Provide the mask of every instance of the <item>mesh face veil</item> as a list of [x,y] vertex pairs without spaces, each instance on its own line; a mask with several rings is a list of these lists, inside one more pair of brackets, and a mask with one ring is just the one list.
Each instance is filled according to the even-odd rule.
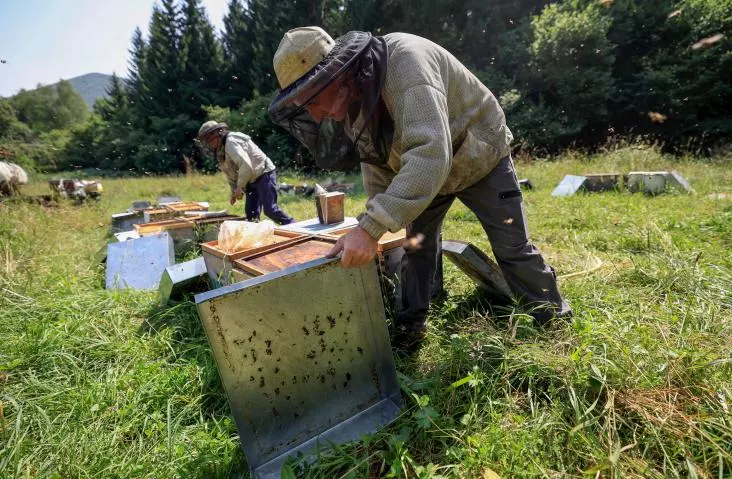
[[287,130],[308,148],[321,168],[337,170],[351,170],[361,162],[376,164],[386,164],[393,135],[393,124],[381,99],[381,91],[385,82],[387,63],[387,48],[384,39],[364,32],[350,32],[337,39],[330,54],[304,76],[280,92],[269,108],[270,117],[276,123]]

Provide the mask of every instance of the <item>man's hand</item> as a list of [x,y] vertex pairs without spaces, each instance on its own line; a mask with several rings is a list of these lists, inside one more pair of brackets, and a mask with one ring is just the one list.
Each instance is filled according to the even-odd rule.
[[230,203],[232,206],[239,200],[243,198],[243,190],[240,188],[236,188],[232,194],[231,198],[230,199]]
[[372,261],[376,257],[378,241],[360,227],[357,227],[339,238],[337,242],[334,246],[325,256],[331,258],[335,257],[342,251],[341,262],[344,267],[360,267]]

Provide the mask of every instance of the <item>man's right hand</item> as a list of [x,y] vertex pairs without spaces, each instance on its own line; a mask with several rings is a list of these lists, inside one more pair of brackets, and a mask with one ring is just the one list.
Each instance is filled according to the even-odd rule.
[[244,194],[243,190],[240,188],[236,188],[232,193],[232,194],[230,201],[230,205],[234,205],[237,201],[238,200],[243,198]]

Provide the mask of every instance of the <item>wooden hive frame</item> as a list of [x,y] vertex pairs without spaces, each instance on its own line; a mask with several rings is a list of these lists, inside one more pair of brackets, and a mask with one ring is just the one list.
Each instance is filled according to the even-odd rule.
[[275,230],[274,235],[276,242],[231,253],[226,253],[218,247],[218,241],[216,240],[200,244],[205,261],[209,277],[214,285],[222,284],[229,284],[231,281],[229,277],[234,269],[234,261],[244,256],[258,253],[280,245],[288,244],[307,236],[301,233]]
[[182,213],[188,211],[207,211],[209,207],[206,207],[197,202],[188,201],[186,202],[181,202],[165,204],[164,208],[177,213]]
[[308,257],[302,260],[293,261],[283,260],[282,268],[273,270],[269,270],[255,264],[256,260],[268,255],[273,254],[314,241],[331,245],[335,244],[337,240],[336,238],[324,235],[314,235],[303,237],[291,242],[285,242],[275,245],[270,248],[248,254],[234,260],[234,269],[253,276],[260,276],[293,266],[307,262],[317,258]]

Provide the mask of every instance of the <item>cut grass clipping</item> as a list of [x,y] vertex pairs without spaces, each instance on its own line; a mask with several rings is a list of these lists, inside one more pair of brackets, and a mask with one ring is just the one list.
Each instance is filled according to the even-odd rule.
[[[422,478],[566,477],[617,478],[732,478],[732,199],[709,194],[732,193],[732,161],[666,158],[647,148],[627,148],[590,158],[571,154],[558,161],[518,164],[519,175],[530,178],[537,188],[524,194],[533,239],[561,276],[593,268],[596,257],[605,264],[593,274],[563,279],[560,286],[575,310],[575,318],[539,329],[520,311],[491,309],[468,279],[447,262],[445,268],[448,298],[431,309],[428,341],[417,360],[397,363],[406,406],[401,417],[382,432],[328,453],[312,463],[294,460],[284,471],[285,477],[332,478],[397,477]],[[104,291],[103,269],[92,260],[104,242],[111,213],[125,210],[133,200],[174,193],[186,199],[209,200],[213,209],[227,208],[227,185],[222,176],[104,180],[105,193],[100,204],[51,208],[8,201],[0,207],[0,477],[87,478],[207,478],[248,477],[238,438],[202,327],[191,300],[160,309],[155,294]],[[673,193],[655,197],[615,192],[555,199],[549,194],[565,173],[678,169],[698,191],[692,196]],[[489,252],[484,231],[465,207],[455,204],[445,224],[444,238],[468,240]],[[284,194],[281,205],[299,220],[315,214],[311,200]],[[348,214],[358,214],[365,199],[360,191],[346,201]],[[45,185],[38,181],[29,191],[45,192]]]

